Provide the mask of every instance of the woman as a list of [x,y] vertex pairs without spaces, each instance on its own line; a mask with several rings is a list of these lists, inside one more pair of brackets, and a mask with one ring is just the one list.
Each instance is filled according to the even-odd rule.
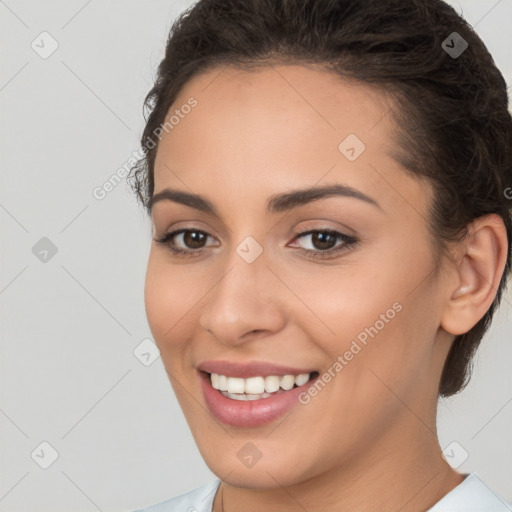
[[153,223],[153,239],[146,276],[145,299],[147,318],[171,383],[202,456],[218,479],[176,498],[151,506],[145,511],[402,511],[511,510],[475,473],[459,474],[444,459],[436,432],[436,401],[461,391],[467,383],[471,359],[498,306],[510,271],[512,164],[512,125],[505,82],[481,40],[453,9],[440,0],[201,0],[181,16],[172,28],[156,81],[145,102],[151,111],[141,140],[146,153],[131,173],[132,185]]

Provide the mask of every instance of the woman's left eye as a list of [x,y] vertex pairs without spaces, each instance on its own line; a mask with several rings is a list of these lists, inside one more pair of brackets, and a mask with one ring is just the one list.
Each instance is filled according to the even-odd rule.
[[[297,234],[296,238],[300,238],[312,236],[311,241],[313,246],[319,246],[324,248],[324,250],[318,249],[309,249],[299,248],[300,251],[313,258],[325,258],[345,250],[354,245],[359,241],[353,237],[337,231],[328,229],[323,230],[311,230]],[[339,239],[342,243],[338,245],[334,245]]]
[[[328,257],[333,254],[346,250],[351,246],[357,244],[358,240],[353,237],[334,230],[327,229],[323,230],[311,230],[297,234],[296,239],[312,236],[311,241],[314,249],[307,249],[299,247],[300,251],[309,257],[318,258]],[[167,233],[162,237],[154,240],[158,243],[165,245],[173,254],[181,256],[195,256],[204,253],[205,249],[202,244],[210,235],[206,232],[196,229],[183,229]],[[177,236],[182,235],[181,239],[186,248],[176,246],[173,239]],[[341,241],[341,244],[335,245],[337,241]]]

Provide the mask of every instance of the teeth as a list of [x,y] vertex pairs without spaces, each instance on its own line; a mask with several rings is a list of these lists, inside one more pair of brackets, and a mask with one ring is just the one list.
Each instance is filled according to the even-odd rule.
[[234,394],[226,392],[222,392],[223,395],[229,398],[237,400],[244,401],[257,400],[261,398],[266,398],[272,395],[270,393],[254,394]]
[[310,378],[310,374],[301,374],[295,377],[295,384],[298,386],[300,386],[306,383]]
[[265,379],[265,391],[269,393],[270,393],[274,392],[278,390],[280,386],[280,378],[277,376],[267,376]]
[[253,400],[270,396],[269,394],[277,392],[280,388],[286,391],[292,389],[294,385],[301,386],[310,380],[311,374],[307,373],[298,375],[270,376],[262,377],[264,376],[251,377],[246,379],[233,377],[212,373],[210,376],[211,383],[213,388],[219,390],[228,397],[240,400]]
[[227,379],[227,391],[230,393],[244,393],[245,391],[245,379],[241,378],[229,377]]
[[[262,377],[253,377],[245,379],[245,387],[244,392],[247,394],[260,394],[265,392],[265,379]],[[228,381],[229,383],[229,378]]]
[[246,401],[246,395],[244,394],[234,394],[227,392],[223,392],[222,394],[232,399],[243,401]]
[[218,384],[218,389],[222,391],[226,391],[228,390],[227,377],[223,375],[219,375]]
[[292,375],[286,375],[280,378],[280,387],[284,389],[284,390],[288,390],[292,389],[295,383],[295,377]]

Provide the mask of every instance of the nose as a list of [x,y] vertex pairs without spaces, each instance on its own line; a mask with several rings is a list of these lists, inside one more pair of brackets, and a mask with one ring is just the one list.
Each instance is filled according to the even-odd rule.
[[267,266],[262,256],[251,263],[246,262],[236,254],[230,260],[221,277],[205,297],[203,303],[203,308],[200,315],[200,325],[209,332],[222,344],[233,346],[240,345],[253,338],[256,333],[260,336],[264,333],[270,335],[282,329],[285,322],[285,312],[282,301],[285,297],[282,283]]

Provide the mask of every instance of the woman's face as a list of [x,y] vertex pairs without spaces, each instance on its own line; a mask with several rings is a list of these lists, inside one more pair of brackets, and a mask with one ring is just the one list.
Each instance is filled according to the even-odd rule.
[[[166,189],[200,196],[213,206],[215,213],[165,198],[153,204],[154,239],[185,228],[164,244],[153,240],[146,274],[145,301],[148,321],[172,385],[202,456],[212,471],[234,485],[263,488],[295,484],[326,472],[403,456],[409,445],[422,439],[434,439],[437,386],[451,338],[440,326],[446,291],[434,273],[434,261],[427,228],[429,187],[412,177],[389,155],[394,150],[389,105],[384,96],[359,84],[349,84],[321,70],[297,65],[281,65],[248,72],[232,68],[212,70],[187,82],[167,116],[175,114],[173,126],[160,140],[155,166],[155,196]],[[265,377],[316,371],[318,379],[290,392],[291,402],[275,396],[246,401],[228,399],[209,386],[199,368],[209,362],[246,363],[263,362],[292,368],[285,372],[261,367],[246,375]],[[277,196],[300,190],[310,191],[335,184],[352,189],[352,195],[330,195],[311,201],[276,201]],[[176,256],[169,247],[173,245],[189,253]],[[227,377],[240,377],[235,369],[226,369]],[[209,407],[215,392],[216,413]],[[274,401],[265,410],[265,400]],[[321,257],[329,249],[339,250]]]

